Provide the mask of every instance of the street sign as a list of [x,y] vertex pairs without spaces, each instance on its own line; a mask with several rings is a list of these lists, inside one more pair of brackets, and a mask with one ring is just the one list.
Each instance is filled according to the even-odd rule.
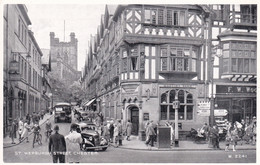
[[210,116],[210,110],[200,110],[200,108],[197,112],[198,115],[201,116],[208,116],[206,117]]
[[[228,113],[229,112],[225,109],[215,109],[214,112],[214,116],[226,116]],[[197,109],[197,115],[202,116],[210,116],[210,110],[203,110],[199,109],[198,111]]]
[[173,109],[179,108],[180,106],[180,102],[178,101],[173,101],[172,105],[173,107]]
[[225,109],[215,109],[214,112],[214,116],[226,116],[228,113],[229,112]]

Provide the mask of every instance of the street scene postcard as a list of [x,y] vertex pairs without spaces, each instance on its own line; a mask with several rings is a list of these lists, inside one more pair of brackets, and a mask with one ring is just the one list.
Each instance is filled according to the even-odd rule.
[[2,94],[3,163],[256,163],[257,126],[257,4],[161,4],[157,3],[145,4],[38,4],[23,3],[10,4],[2,4],[2,41],[3,90]]

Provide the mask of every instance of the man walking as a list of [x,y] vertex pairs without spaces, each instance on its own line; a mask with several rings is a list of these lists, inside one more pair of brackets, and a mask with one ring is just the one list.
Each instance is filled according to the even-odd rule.
[[118,120],[118,126],[117,124],[118,130],[118,136],[119,142],[119,146],[122,146],[122,142],[123,136],[122,138],[123,134],[122,136],[123,132],[122,125],[121,123],[121,120]]
[[65,163],[65,156],[66,148],[66,144],[64,136],[58,133],[59,131],[59,127],[57,124],[54,128],[55,133],[54,134],[50,136],[49,143],[49,153],[52,155],[53,159],[53,163],[57,163],[59,158],[59,163]]
[[76,131],[77,129],[77,125],[73,123],[71,126],[71,130],[70,134],[69,134],[66,136],[65,137],[67,143],[68,153],[69,156],[67,156],[69,164],[70,163],[79,163],[80,158],[81,160],[80,150],[80,146],[82,142],[82,139],[81,134]]
[[147,133],[146,131],[147,136],[149,136],[147,141],[145,142],[147,146],[148,146],[148,145],[151,141],[151,147],[155,146],[154,145],[154,137],[156,134],[154,130],[153,123],[150,123],[147,128]]

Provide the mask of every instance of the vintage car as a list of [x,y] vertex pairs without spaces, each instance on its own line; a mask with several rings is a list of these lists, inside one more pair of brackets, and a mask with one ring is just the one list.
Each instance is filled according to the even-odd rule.
[[78,125],[77,132],[81,133],[82,139],[83,141],[81,145],[81,150],[85,151],[96,150],[100,150],[105,151],[108,147],[108,141],[103,137],[101,137],[97,130],[97,126],[95,124],[91,123],[86,123],[82,122],[77,124]]
[[61,103],[57,103],[54,107],[54,122],[56,123],[62,121],[71,123],[72,119],[71,110],[71,105],[70,103],[60,102]]

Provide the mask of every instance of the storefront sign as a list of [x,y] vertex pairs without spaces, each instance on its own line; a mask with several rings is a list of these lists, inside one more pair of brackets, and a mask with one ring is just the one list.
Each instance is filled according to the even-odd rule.
[[9,73],[14,74],[15,73],[19,73],[19,63],[16,61],[11,61],[9,67]]
[[163,87],[176,88],[196,88],[196,85],[192,85],[186,84],[187,85],[183,84],[175,84],[169,85],[171,84],[168,84],[164,85],[160,85],[158,86]]
[[143,116],[143,120],[149,120],[149,113],[144,113]]
[[221,94],[225,93],[227,94],[230,93],[256,93],[256,86],[231,86],[217,85],[216,88],[216,93],[223,93]]

